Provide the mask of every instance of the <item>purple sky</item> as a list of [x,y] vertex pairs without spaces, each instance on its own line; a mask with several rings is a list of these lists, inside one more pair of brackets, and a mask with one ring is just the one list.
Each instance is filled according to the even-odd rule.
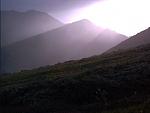
[[120,0],[1,0],[2,9],[5,10],[16,10],[20,11],[33,10],[37,10],[41,11],[46,12],[57,19],[65,23],[68,23],[76,21],[82,19],[87,19],[96,24],[97,25],[111,29],[123,34],[130,36],[131,36],[145,29],[150,26],[150,16],[149,12],[150,8],[149,5],[150,1],[148,0]]
[[2,9],[22,10],[26,10],[31,9],[40,10],[48,12],[52,12],[59,11],[69,10],[77,8],[83,7],[92,3],[99,1],[102,1],[100,0],[1,0],[2,4]]
[[85,7],[96,2],[103,1],[101,0],[1,0],[2,10],[15,10],[20,11],[33,10],[37,10],[41,11],[46,12],[58,19],[64,21],[62,22],[67,22],[69,17],[67,17],[73,13],[75,12],[73,11],[79,8]]

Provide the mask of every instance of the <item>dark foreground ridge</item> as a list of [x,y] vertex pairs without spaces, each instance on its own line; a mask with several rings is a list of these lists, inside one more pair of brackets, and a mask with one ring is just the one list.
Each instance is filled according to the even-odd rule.
[[129,50],[115,52],[99,56],[96,56],[75,61],[71,61],[59,64],[52,66],[43,67],[29,71],[23,71],[19,73],[4,75],[0,77],[0,109],[5,113],[149,113],[150,111],[150,44],[144,45]]

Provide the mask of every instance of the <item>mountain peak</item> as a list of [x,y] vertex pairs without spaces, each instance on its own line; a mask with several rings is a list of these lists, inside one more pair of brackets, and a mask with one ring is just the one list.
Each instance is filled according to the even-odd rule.
[[79,22],[86,22],[90,23],[92,22],[87,19],[83,19],[78,21]]
[[87,23],[85,24],[89,23],[87,24],[93,24],[94,25],[92,22],[86,19],[81,19],[83,20],[80,20],[72,23]]
[[[44,12],[43,12],[36,10],[21,11],[9,10],[5,10],[7,11],[2,11],[1,15],[2,27],[2,46],[6,46],[10,44],[18,41],[23,40],[27,38],[41,33],[46,32],[53,29],[57,28],[63,25],[64,24],[50,15]],[[15,27],[16,26],[18,27]]]
[[34,10],[30,9],[32,10],[28,10],[25,12],[42,12],[40,11]]
[[28,10],[23,13],[25,13],[36,14],[40,14],[38,13],[49,15],[46,13],[41,11],[35,10]]
[[71,25],[72,28],[74,26],[76,28],[80,28],[83,29],[81,28],[91,29],[89,30],[94,29],[99,29],[100,31],[100,27],[98,27],[90,21],[86,19],[81,19],[83,20],[76,21],[69,24],[68,23],[69,27]]

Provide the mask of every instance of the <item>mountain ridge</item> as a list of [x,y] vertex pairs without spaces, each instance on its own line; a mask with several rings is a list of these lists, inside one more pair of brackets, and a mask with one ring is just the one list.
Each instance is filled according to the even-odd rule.
[[121,50],[125,49],[129,49],[135,47],[145,44],[150,43],[150,36],[149,38],[150,34],[150,27],[140,32],[126,40],[122,42],[116,46],[107,51],[106,52],[106,53],[109,52]]
[[[9,74],[0,76],[0,100],[1,110],[9,113],[9,111],[26,113],[27,112],[35,113],[39,112],[46,113],[52,112],[57,113],[61,112],[70,113],[84,113],[82,112],[91,113],[95,113],[99,112],[104,113],[114,113],[112,112],[122,113],[123,110],[126,113],[137,113],[140,111],[144,111],[147,113],[149,113],[150,109],[150,93],[149,89],[150,85],[150,75],[149,77],[150,69],[150,44],[142,45],[143,46],[133,48],[129,50],[120,51],[114,52],[108,54],[86,58],[80,60],[70,61],[64,63],[60,63],[53,66],[41,67],[37,69],[26,71],[22,71],[18,73]],[[13,106],[13,108],[10,107]]]
[[2,42],[2,46],[6,46],[17,41],[23,40],[24,39],[41,33],[44,32],[48,31],[61,26],[64,24],[57,20],[53,17],[44,12],[36,11],[37,10],[31,11],[31,10],[23,12],[19,12],[14,10],[9,11],[9,10],[7,11],[1,11],[1,26]]
[[[105,44],[107,45],[108,45],[107,49],[112,47],[114,43],[110,41],[109,44],[107,44],[108,40],[113,40],[110,38],[115,36],[111,36],[104,33],[103,32],[104,29],[101,29],[90,22],[88,21],[82,20],[77,22],[65,25],[61,27],[52,30],[29,38],[22,41],[16,43],[5,48],[3,48],[4,54],[3,58],[4,65],[8,68],[4,68],[9,70],[9,66],[12,68],[18,68],[23,66],[24,67],[32,68],[40,66],[49,65],[64,61],[78,59],[90,56],[97,54],[97,51],[99,52],[98,54],[102,53],[106,48],[103,48],[102,45],[101,45],[96,42],[98,44],[92,43],[91,43],[95,37],[97,37],[100,33],[102,38],[105,34],[107,38],[104,40],[106,40]],[[119,34],[112,31],[108,31],[113,33],[116,37],[116,38],[120,36]],[[103,49],[95,51],[94,52],[95,47],[96,49],[97,47],[101,47]],[[92,47],[92,45],[95,45],[93,49],[88,50],[88,48]],[[124,36],[122,36],[122,40],[124,40],[127,38]],[[116,40],[116,44],[120,42],[120,40]],[[100,44],[101,40],[98,40]]]

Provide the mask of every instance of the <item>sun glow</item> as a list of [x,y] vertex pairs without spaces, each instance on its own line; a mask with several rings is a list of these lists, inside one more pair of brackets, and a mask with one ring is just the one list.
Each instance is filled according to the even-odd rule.
[[148,0],[105,0],[102,2],[98,2],[89,6],[82,8],[79,9],[77,15],[80,17],[85,18],[91,21],[97,25],[102,27],[111,29],[123,34],[130,36],[135,34],[140,31],[145,29],[148,27],[150,27],[150,9],[149,4],[150,6],[150,1]]

